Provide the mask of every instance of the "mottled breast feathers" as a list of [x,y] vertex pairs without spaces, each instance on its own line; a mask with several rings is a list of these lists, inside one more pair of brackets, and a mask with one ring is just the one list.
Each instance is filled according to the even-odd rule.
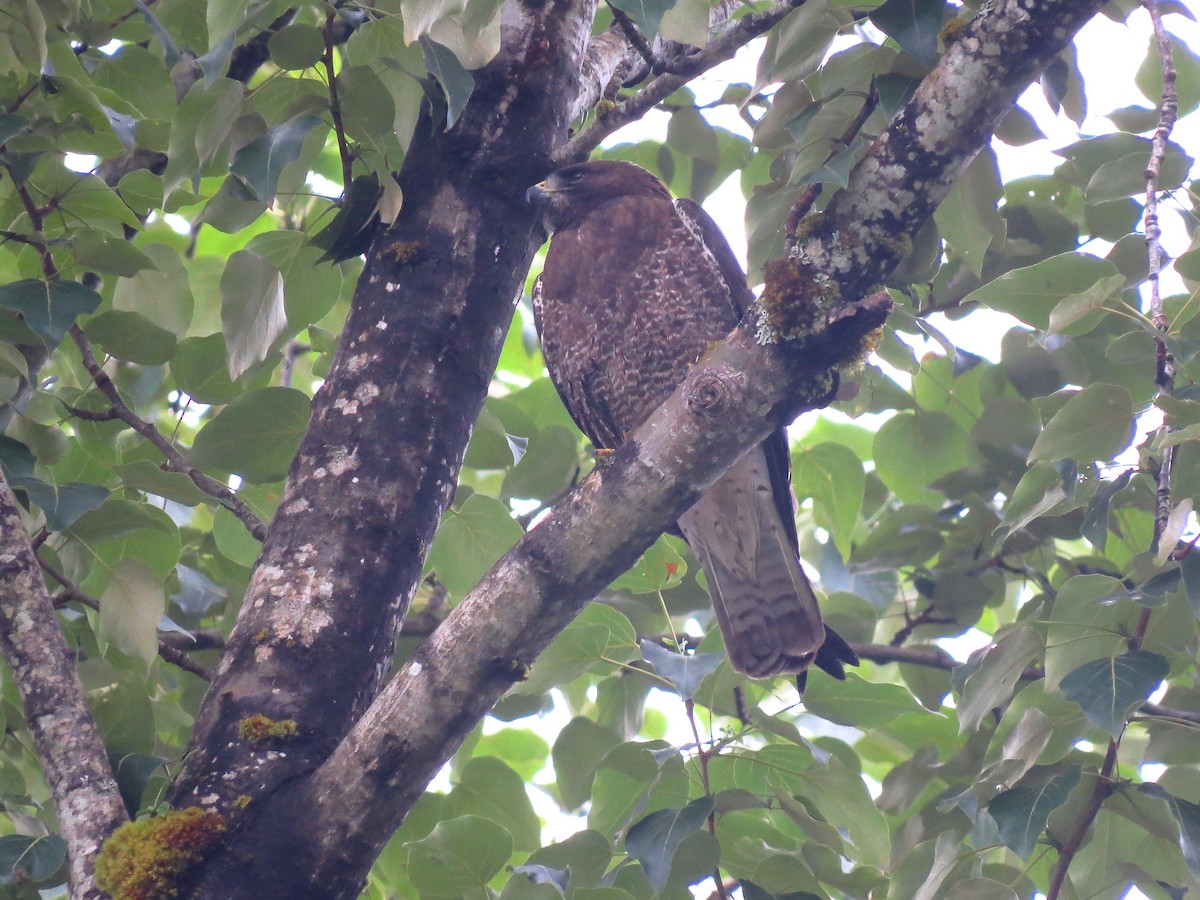
[[[598,161],[562,168],[528,191],[526,197],[542,209],[547,230],[553,235],[533,297],[535,317],[548,370],[570,414],[597,448],[615,448],[669,396],[712,343],[724,339],[754,302],[737,259],[713,220],[692,200],[673,200],[664,185],[646,170],[624,162]],[[703,566],[732,666],[756,678],[784,672],[803,673],[812,661],[839,677],[843,662],[857,662],[847,645],[831,633],[828,643],[815,596],[799,564],[786,433],[781,429],[744,457],[679,519],[680,529]]]

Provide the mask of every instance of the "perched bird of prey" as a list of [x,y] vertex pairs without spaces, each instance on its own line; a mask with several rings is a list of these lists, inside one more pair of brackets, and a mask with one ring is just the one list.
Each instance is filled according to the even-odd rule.
[[[593,161],[560,169],[527,191],[526,200],[541,207],[551,239],[543,272],[534,287],[533,304],[547,367],[569,413],[598,449],[614,449],[675,389],[712,342],[724,339],[754,301],[743,272],[715,222],[693,200],[674,200],[663,183],[638,165],[614,161]],[[753,677],[805,672],[812,661],[836,677],[844,677],[843,663],[857,664],[857,657],[839,636],[824,626],[815,595],[800,565],[786,434],[782,428],[744,456],[677,521],[679,529],[703,567],[730,661],[735,669]]]

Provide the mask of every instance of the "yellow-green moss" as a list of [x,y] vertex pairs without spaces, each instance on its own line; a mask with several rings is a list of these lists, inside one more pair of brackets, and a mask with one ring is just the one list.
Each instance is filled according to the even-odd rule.
[[286,743],[299,737],[299,728],[294,719],[274,720],[262,714],[257,713],[245,717],[239,723],[239,737],[245,742],[257,745],[266,745]]
[[948,48],[959,38],[969,25],[969,19],[954,18],[947,21],[940,32],[938,37],[943,47]]
[[793,240],[797,245],[811,236],[825,234],[830,230],[832,223],[831,217],[824,212],[815,212],[805,216],[796,224]]
[[596,104],[595,108],[597,116],[601,117],[616,109],[618,104],[614,101],[609,99],[602,99]]
[[911,236],[903,232],[893,235],[887,235],[881,236],[879,243],[882,249],[894,259],[898,261],[903,260],[913,252],[913,242]]
[[224,817],[214,811],[190,807],[121,825],[106,841],[96,861],[96,884],[116,900],[170,900],[184,895],[196,867],[221,840],[226,828]]
[[237,809],[242,810],[246,809],[250,804],[252,799],[249,795],[243,794],[237,797],[234,802],[234,805]]
[[840,297],[840,290],[832,280],[801,258],[769,260],[763,267],[765,285],[760,301],[762,316],[759,325],[759,337],[765,344],[780,340],[800,339],[811,335],[823,328],[826,312]]
[[270,630],[265,627],[254,634],[251,638],[251,642],[256,645],[264,643],[270,638],[271,634]]
[[386,251],[397,263],[403,266],[414,265],[420,258],[424,248],[422,242],[414,240],[398,241],[391,244]]

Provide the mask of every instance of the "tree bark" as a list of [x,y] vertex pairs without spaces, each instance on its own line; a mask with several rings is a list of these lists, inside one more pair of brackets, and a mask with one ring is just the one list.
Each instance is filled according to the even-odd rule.
[[[482,406],[509,322],[534,253],[544,239],[522,195],[550,169],[550,151],[565,138],[595,0],[550,0],[544,3],[507,4],[502,14],[502,50],[475,78],[475,93],[452,129],[423,117],[399,178],[406,200],[397,221],[376,239],[358,285],[334,365],[313,403],[312,416],[225,653],[199,714],[183,769],[168,798],[177,807],[197,805],[222,811],[237,830],[240,818],[276,818],[270,797],[278,786],[315,768],[333,750],[377,694],[392,661],[396,635],[438,524],[452,497],[469,432]],[[202,892],[211,897],[306,897],[286,885],[311,869],[294,847],[279,858],[226,853],[210,863]],[[298,739],[273,747],[244,741],[239,723],[252,714],[296,722]],[[354,856],[356,874],[340,885],[313,888],[313,897],[355,896],[373,857]],[[239,815],[237,798],[265,798]]]
[[46,782],[50,787],[70,865],[72,898],[100,898],[106,896],[94,886],[94,860],[107,836],[128,818],[102,742],[87,704],[72,653],[65,639],[10,487],[0,475],[0,651],[10,667]]

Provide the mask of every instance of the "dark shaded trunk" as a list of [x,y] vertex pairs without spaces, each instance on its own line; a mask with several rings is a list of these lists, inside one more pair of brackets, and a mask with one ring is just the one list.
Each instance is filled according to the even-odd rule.
[[[171,803],[237,810],[239,796],[255,798],[244,812],[232,815],[230,847],[246,846],[236,832],[276,817],[275,788],[312,770],[326,758],[378,693],[393,656],[396,635],[442,514],[452,497],[470,429],[481,408],[529,264],[542,238],[522,197],[527,186],[546,174],[550,150],[564,139],[593,8],[588,0],[554,0],[532,8],[510,4],[504,11],[502,51],[487,67],[475,74],[476,89],[462,117],[449,132],[424,116],[400,176],[405,202],[397,222],[376,239],[355,294],[335,363],[313,403],[312,417],[219,670],[201,710],[183,771],[171,789]],[[203,897],[355,896],[375,856],[365,848],[347,849],[347,877],[307,893],[307,863],[301,847],[291,846],[278,859],[257,848],[251,853],[228,852],[207,867]],[[272,747],[246,740],[239,724],[256,714],[297,723],[298,738]]]

